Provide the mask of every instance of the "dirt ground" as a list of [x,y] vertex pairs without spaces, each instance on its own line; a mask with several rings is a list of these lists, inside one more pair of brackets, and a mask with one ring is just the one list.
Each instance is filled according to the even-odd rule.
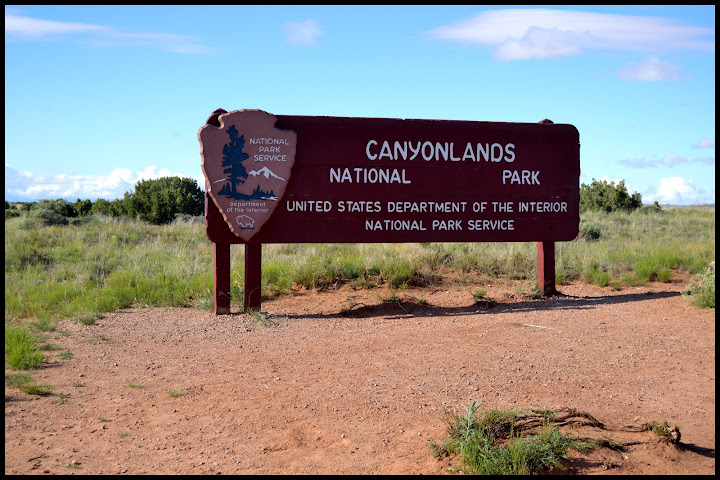
[[[48,353],[48,363],[32,375],[35,383],[54,386],[53,395],[32,397],[13,387],[5,387],[5,474],[445,474],[455,458],[434,459],[428,445],[445,437],[444,410],[463,411],[475,401],[485,409],[549,409],[569,407],[586,412],[605,424],[606,429],[566,426],[568,434],[610,439],[626,444],[625,451],[602,449],[583,455],[573,453],[562,474],[715,474],[715,311],[694,308],[680,293],[688,288],[688,277],[679,277],[669,284],[657,283],[615,291],[579,283],[559,286],[560,295],[544,300],[520,296],[517,283],[390,291],[386,289],[301,292],[262,303],[265,315],[213,315],[194,308],[158,309],[135,308],[108,314],[91,326],[61,321],[50,342],[63,348]],[[625,432],[621,428],[654,421],[680,426],[681,444],[666,444],[652,432]],[[471,292],[482,287],[493,302],[476,303]]]

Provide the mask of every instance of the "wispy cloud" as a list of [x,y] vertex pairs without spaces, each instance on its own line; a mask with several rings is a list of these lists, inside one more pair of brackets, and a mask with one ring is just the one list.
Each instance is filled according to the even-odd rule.
[[10,38],[32,40],[45,39],[59,35],[66,35],[82,33],[101,33],[110,31],[109,27],[88,24],[78,23],[59,22],[28,17],[15,14],[6,10],[5,13],[5,36]]
[[633,80],[641,82],[671,80],[679,80],[680,76],[679,74],[680,68],[668,62],[663,62],[656,58],[651,58],[646,61],[638,63],[632,63],[620,71],[620,78],[624,80]]
[[78,42],[101,46],[131,46],[148,47],[170,52],[196,54],[213,53],[212,49],[203,45],[199,39],[193,36],[159,33],[134,33],[103,25],[54,21],[23,16],[15,11],[5,9],[5,41],[53,41],[59,38],[70,38]]
[[292,45],[313,45],[317,43],[317,39],[322,33],[317,22],[312,20],[308,20],[303,22],[286,22],[282,27],[286,37],[286,42]]
[[657,53],[675,50],[695,50],[714,51],[714,29],[683,24],[675,20],[666,18],[605,14],[564,10],[536,9],[503,9],[482,12],[471,18],[464,19],[428,32],[432,37],[461,43],[483,45],[494,48],[494,54],[497,59],[505,61],[578,55],[587,49],[642,51]]
[[627,159],[619,160],[618,163],[629,168],[647,168],[668,167],[672,168],[676,166],[686,164],[691,162],[711,164],[715,164],[715,159],[710,157],[698,157],[690,159],[686,157],[678,155],[667,155],[657,159]]
[[20,171],[5,163],[5,198],[9,201],[36,201],[40,199],[54,199],[63,198],[68,200],[83,199],[95,200],[99,198],[110,200],[123,197],[126,192],[133,191],[136,184],[140,181],[172,176],[195,178],[200,188],[204,189],[205,178],[201,175],[194,177],[177,173],[172,173],[166,169],[159,169],[154,165],[149,166],[138,172],[123,168],[117,168],[107,175],[70,175],[62,174],[49,177],[40,175],[30,172]]

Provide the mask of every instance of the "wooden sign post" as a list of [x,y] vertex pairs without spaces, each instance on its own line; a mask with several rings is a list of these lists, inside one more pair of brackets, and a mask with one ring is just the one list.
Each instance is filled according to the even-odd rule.
[[263,243],[391,243],[414,242],[538,242],[537,284],[546,296],[555,294],[554,242],[574,240],[579,230],[579,135],[575,126],[547,121],[536,123],[513,123],[330,117],[276,116],[258,110],[226,111],[217,109],[198,133],[206,181],[205,233],[213,243],[215,314],[230,313],[229,249],[231,244],[245,244],[244,310],[261,308],[261,247]]

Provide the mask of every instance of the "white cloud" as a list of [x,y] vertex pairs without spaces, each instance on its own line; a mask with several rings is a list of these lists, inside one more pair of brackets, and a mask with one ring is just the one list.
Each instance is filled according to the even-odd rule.
[[123,168],[114,169],[109,175],[72,175],[62,174],[50,177],[46,177],[29,172],[21,172],[5,163],[5,200],[10,201],[36,201],[42,199],[54,199],[63,198],[67,200],[86,199],[95,200],[99,198],[110,200],[123,197],[126,192],[131,192],[139,181],[171,176],[188,177],[196,180],[203,191],[205,184],[204,176],[200,174],[194,177],[177,173],[172,173],[167,169],[159,169],[154,165],[149,166],[138,172]]
[[5,41],[50,41],[61,36],[70,36],[80,41],[98,46],[134,46],[149,47],[177,53],[212,53],[211,49],[200,44],[197,38],[183,35],[156,33],[133,33],[102,25],[66,22],[59,22],[23,16],[12,10],[5,9]]
[[697,144],[692,146],[693,149],[708,149],[715,148],[715,139],[714,137],[712,138],[708,138],[699,140]]
[[296,45],[314,45],[321,32],[317,22],[312,20],[308,20],[303,22],[286,22],[282,27],[286,36],[286,40],[289,44]]
[[697,205],[707,203],[715,203],[715,196],[714,191],[709,193],[697,188],[692,180],[681,177],[669,177],[665,178],[661,178],[658,188],[652,187],[647,193],[643,194],[643,204],[650,204],[657,200],[659,204],[679,205]]
[[682,24],[672,19],[653,17],[632,16],[561,10],[539,9],[504,9],[483,12],[473,17],[440,27],[429,32],[430,36],[457,42],[495,47],[495,57],[501,60],[514,60],[577,55],[585,49],[599,49],[633,51],[666,51],[684,49],[714,51],[714,29]]
[[663,62],[656,58],[651,58],[643,62],[637,63],[633,63],[624,68],[620,73],[620,78],[624,80],[633,80],[641,82],[669,80],[679,80],[679,67],[667,62]]
[[521,38],[517,39],[510,38],[499,45],[496,51],[496,58],[503,60],[513,60],[535,58],[543,58],[576,55],[580,53],[582,45],[588,41],[583,35],[579,35],[573,32],[556,28],[551,29],[531,26]]

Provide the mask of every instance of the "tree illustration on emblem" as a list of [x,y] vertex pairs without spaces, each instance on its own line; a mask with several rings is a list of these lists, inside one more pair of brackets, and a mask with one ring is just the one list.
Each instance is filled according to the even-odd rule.
[[248,154],[243,152],[245,141],[243,136],[238,136],[238,132],[233,124],[227,131],[231,141],[223,146],[223,158],[222,167],[227,167],[222,171],[227,174],[229,183],[224,185],[218,194],[237,199],[245,196],[237,192],[237,184],[244,184],[248,176],[248,174],[243,162],[249,158]]

